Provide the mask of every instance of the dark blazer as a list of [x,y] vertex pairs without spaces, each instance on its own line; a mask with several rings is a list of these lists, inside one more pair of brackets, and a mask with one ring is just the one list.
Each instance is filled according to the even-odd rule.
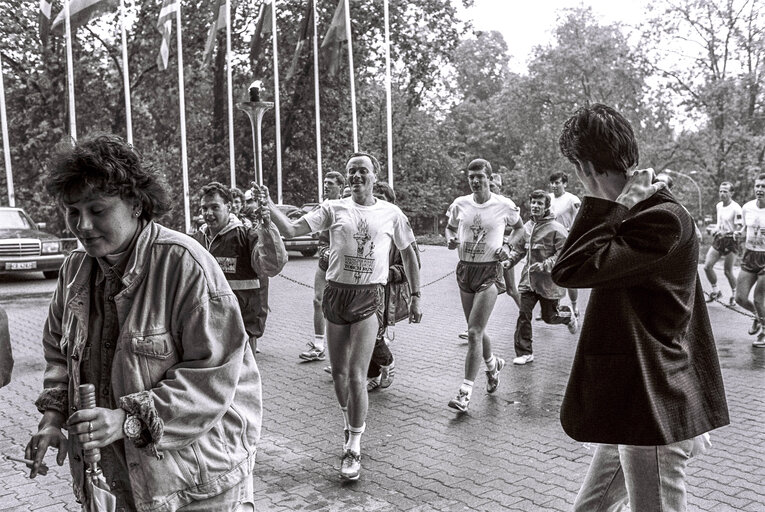
[[730,423],[717,353],[697,272],[699,246],[691,216],[668,192],[663,190],[629,210],[616,202],[586,197],[552,273],[555,282],[565,288],[592,288],[569,381],[561,408],[561,423],[567,434],[577,441],[637,445],[662,445],[687,439]]

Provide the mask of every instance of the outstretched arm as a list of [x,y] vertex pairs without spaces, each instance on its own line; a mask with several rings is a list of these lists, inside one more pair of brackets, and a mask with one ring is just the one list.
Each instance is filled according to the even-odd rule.
[[[402,260],[410,289],[413,294],[420,291],[419,264],[418,257],[416,253],[416,243],[413,243],[401,251]],[[412,294],[409,311],[409,319],[410,323],[419,323],[422,317],[422,313],[420,309],[420,297]]]

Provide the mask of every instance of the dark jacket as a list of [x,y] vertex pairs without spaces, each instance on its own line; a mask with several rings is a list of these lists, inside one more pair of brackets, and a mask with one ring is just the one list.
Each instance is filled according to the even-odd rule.
[[[396,248],[395,244],[391,244],[389,255],[389,273],[387,283],[385,286],[385,308],[383,318],[383,325],[380,326],[382,332],[386,326],[394,326],[396,322],[407,318],[409,313],[410,289],[404,268],[403,261],[400,251]],[[418,245],[414,242],[413,244],[418,265],[421,268]]]
[[[520,283],[518,287],[520,292],[534,292],[542,297],[555,300],[564,297],[565,290],[557,286],[552,280],[550,273],[563,246],[567,236],[567,232],[563,225],[557,222],[548,209],[547,214],[538,221],[532,219],[526,222],[524,226],[523,236],[513,244],[509,259],[511,267],[515,265],[526,256],[526,262],[522,270]],[[542,262],[545,269],[541,272],[529,272],[529,265]]]
[[14,365],[8,323],[8,318],[4,310],[0,306],[0,388],[10,383],[11,379],[12,371]]
[[616,202],[586,197],[552,273],[555,282],[565,288],[592,288],[573,365],[561,410],[561,423],[567,434],[578,441],[638,445],[662,445],[687,439],[729,423],[726,399],[714,340],[697,272],[698,242],[690,215],[667,191],[661,191],[629,210]]

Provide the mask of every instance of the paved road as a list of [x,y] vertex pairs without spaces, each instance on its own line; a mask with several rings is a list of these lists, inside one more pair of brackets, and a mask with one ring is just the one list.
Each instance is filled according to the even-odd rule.
[[[496,395],[488,396],[481,389],[485,379],[479,375],[469,414],[459,416],[445,406],[460,385],[466,344],[455,336],[465,328],[453,274],[423,289],[424,322],[417,326],[399,324],[393,348],[398,372],[392,388],[371,394],[367,433],[363,439],[363,470],[360,482],[341,484],[338,474],[343,425],[328,375],[321,370],[325,363],[300,363],[297,356],[312,335],[311,310],[312,290],[277,276],[271,284],[271,313],[258,360],[264,383],[264,419],[255,478],[258,511],[314,510],[346,511],[461,510],[568,511],[592,455],[588,448],[566,437],[558,423],[558,412],[576,342],[564,327],[535,323],[535,363],[522,367],[507,367]],[[750,320],[714,303],[709,309],[716,334],[733,424],[713,433],[713,451],[692,462],[688,470],[691,511],[765,511],[765,350],[753,348],[745,332]],[[13,298],[26,287],[15,283],[12,295],[5,283],[0,283],[0,301],[9,312],[16,365],[13,383],[0,391],[0,453],[19,455],[40,418],[31,405],[40,389],[43,366],[39,337],[47,307],[46,297]],[[49,475],[29,481],[18,464],[0,461],[0,511],[77,511],[69,485],[68,472],[48,456],[48,462],[54,465]],[[512,334],[518,310],[505,295],[499,302],[488,328],[497,354],[512,358]],[[436,279],[454,269],[456,254],[438,246],[423,248],[423,284]],[[303,283],[311,283],[316,259],[296,257],[289,262],[283,274]]]

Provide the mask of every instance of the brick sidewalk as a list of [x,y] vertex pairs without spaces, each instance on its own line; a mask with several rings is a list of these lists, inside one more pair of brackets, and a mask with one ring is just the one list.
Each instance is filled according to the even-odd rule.
[[[423,289],[424,323],[418,326],[398,324],[392,348],[396,357],[396,380],[391,388],[371,393],[367,432],[362,439],[362,477],[357,483],[341,484],[338,473],[343,424],[329,376],[321,370],[326,363],[301,363],[296,356],[312,336],[311,290],[277,276],[271,283],[271,312],[258,359],[264,382],[264,419],[255,478],[257,510],[315,510],[535,510],[568,511],[589,463],[591,451],[566,437],[558,423],[558,412],[576,342],[564,327],[534,323],[536,362],[523,367],[508,366],[502,373],[502,383],[495,395],[485,395],[485,376],[479,375],[468,415],[459,416],[445,406],[461,382],[466,344],[455,336],[466,328],[453,275]],[[713,433],[713,450],[689,465],[689,509],[709,511],[764,511],[765,437],[765,350],[752,348],[747,334],[748,320],[714,303],[709,309],[716,334],[733,424]],[[0,451],[20,455],[40,416],[31,405],[40,389],[43,364],[39,339],[48,301],[27,299],[17,304],[6,302],[16,359],[14,383],[0,391],[0,403],[5,413],[0,420]],[[48,475],[29,481],[16,463],[0,462],[0,510],[80,510],[73,501],[66,468],[56,468],[53,455],[47,461],[54,466]],[[499,299],[489,327],[496,354],[512,359],[512,334],[518,312],[507,296]],[[453,270],[457,255],[439,247],[424,248],[422,283],[427,283]],[[316,260],[294,257],[283,272],[301,283],[312,283]],[[584,311],[587,293],[582,294],[580,309]]]

